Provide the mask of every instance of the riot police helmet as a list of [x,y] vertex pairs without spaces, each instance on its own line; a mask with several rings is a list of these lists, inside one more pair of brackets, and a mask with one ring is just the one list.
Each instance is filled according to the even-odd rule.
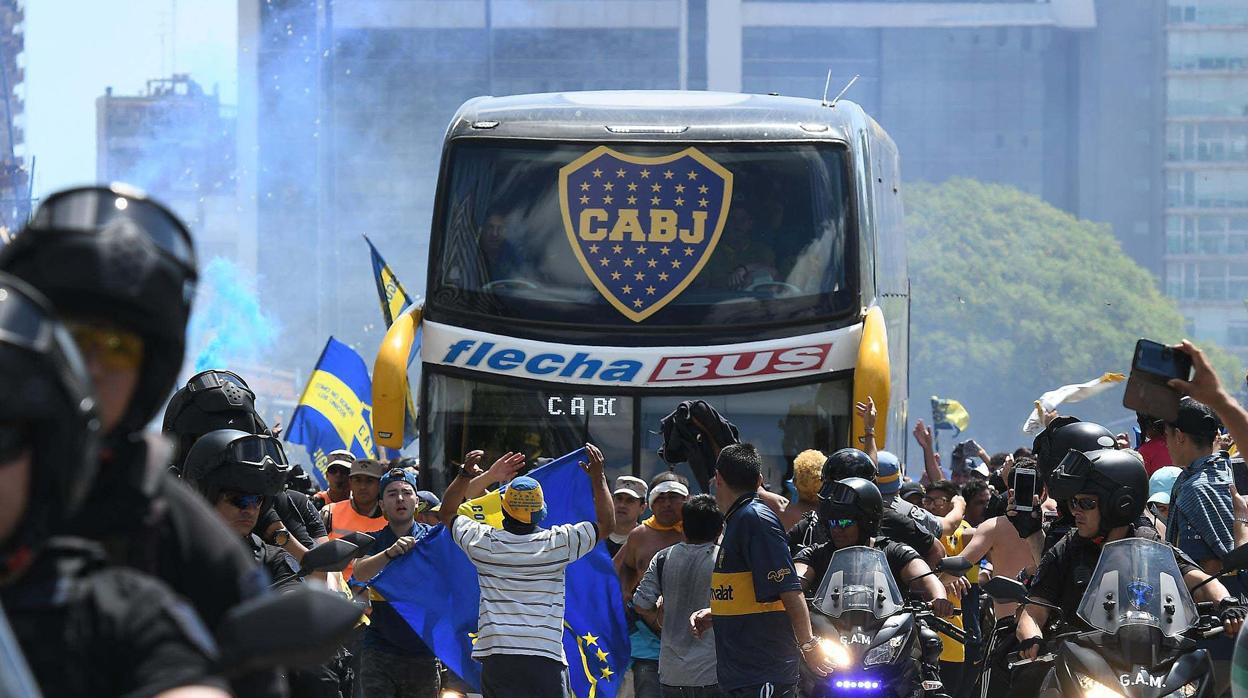
[[877,486],[868,479],[853,477],[826,483],[819,493],[819,520],[830,527],[838,522],[853,520],[859,526],[859,544],[867,544],[870,538],[878,535],[884,510],[883,498]]
[[1054,470],[1070,451],[1088,452],[1096,450],[1115,447],[1116,443],[1114,436],[1107,428],[1098,424],[1079,420],[1075,417],[1063,416],[1057,418],[1035,437],[1033,444],[1033,455],[1036,460],[1036,466],[1041,476],[1047,483]]
[[236,373],[227,370],[211,369],[196,374],[173,394],[165,411],[162,432],[175,441],[174,470],[180,473],[189,450],[200,437],[212,431],[223,429],[235,429],[254,434],[272,435],[270,430],[255,409],[255,394],[244,379]]
[[850,478],[861,478],[871,481],[875,479],[877,471],[876,466],[867,453],[855,448],[842,448],[828,456],[825,460],[821,472],[821,478],[824,484]]
[[183,477],[210,502],[215,502],[222,491],[226,490],[272,497],[282,492],[291,470],[280,441],[270,436],[253,434],[233,429],[223,429],[210,432],[197,440],[190,449],[184,464]]
[[1109,448],[1085,452],[1071,450],[1053,472],[1053,484],[1071,499],[1076,495],[1095,495],[1098,499],[1102,532],[1135,522],[1143,514],[1149,491],[1149,478],[1142,460],[1136,452]]
[[27,225],[0,251],[0,269],[22,278],[46,296],[62,319],[81,322],[106,321],[140,337],[144,344],[136,389],[113,433],[127,434],[139,431],[156,415],[172,388],[183,360],[185,331],[197,279],[196,261],[189,231],[174,213],[142,192],[121,184],[73,188],[54,193],[42,202]]

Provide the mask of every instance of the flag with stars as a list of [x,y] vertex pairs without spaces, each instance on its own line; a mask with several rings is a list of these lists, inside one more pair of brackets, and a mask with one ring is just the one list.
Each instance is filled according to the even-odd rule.
[[[388,565],[371,583],[372,589],[384,597],[447,666],[475,689],[480,691],[480,664],[470,657],[478,623],[479,588],[475,568],[442,525],[437,527],[407,554]],[[567,567],[565,575],[564,650],[568,662],[570,685],[575,698],[613,698],[628,664],[631,652],[619,581],[604,543],[600,542],[593,551]],[[595,519],[590,483],[577,462],[588,458],[584,449],[579,449],[528,473],[541,483],[548,512],[543,527]],[[499,497],[496,491],[476,500],[486,510],[493,508],[481,499]]]
[[644,320],[674,300],[693,282],[713,253],[721,235],[732,198],[733,173],[693,147],[666,156],[642,157],[620,153],[606,146],[599,146],[559,170],[559,195],[565,230],[575,255],[591,282],[611,305],[636,323]]

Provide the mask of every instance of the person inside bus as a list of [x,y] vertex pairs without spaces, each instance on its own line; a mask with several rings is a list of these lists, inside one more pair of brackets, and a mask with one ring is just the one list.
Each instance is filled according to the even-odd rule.
[[518,245],[508,235],[514,233],[509,214],[500,208],[493,208],[488,212],[480,230],[479,245],[483,261],[493,282],[525,276],[527,265]]
[[765,202],[755,202],[744,191],[738,190],[733,196],[721,238],[704,272],[711,286],[736,291],[748,290],[751,285],[779,280],[776,269],[772,235],[776,231],[768,228],[768,224],[778,225],[778,219],[769,219]]

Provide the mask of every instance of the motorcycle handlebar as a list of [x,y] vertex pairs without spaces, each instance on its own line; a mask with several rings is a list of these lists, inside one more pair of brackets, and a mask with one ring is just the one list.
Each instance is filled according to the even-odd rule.
[[1052,662],[1056,655],[1052,653],[1048,653],[1039,655],[1035,658],[1023,658],[1017,653],[1012,653],[1010,657],[1020,657],[1016,660],[1007,662],[1008,669],[1012,670],[1017,667],[1024,666],[1031,664]]

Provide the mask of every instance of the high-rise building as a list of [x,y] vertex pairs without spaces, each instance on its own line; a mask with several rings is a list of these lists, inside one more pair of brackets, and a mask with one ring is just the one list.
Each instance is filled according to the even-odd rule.
[[1178,299],[1193,337],[1216,341],[1248,361],[1248,0],[1169,0],[1166,28],[1168,59],[1166,70],[1166,217],[1165,283],[1167,293]]
[[456,106],[475,95],[592,89],[707,89],[819,97],[834,96],[857,75],[845,97],[861,104],[892,134],[902,151],[903,177],[912,182],[962,176],[1015,185],[1079,216],[1110,223],[1130,255],[1161,273],[1165,0],[1023,0],[854,2],[842,0],[246,0],[240,0],[240,162],[248,208],[245,220],[269,248],[308,250],[296,275],[272,275],[266,294],[281,308],[306,308],[308,329],[362,343],[370,338],[360,300],[374,293],[361,233],[368,234],[413,292],[423,290],[427,238],[443,133]]
[[168,78],[149,80],[142,94],[130,96],[115,95],[111,87],[97,101],[97,181],[122,182],[139,187],[171,207],[193,229],[199,258],[226,257],[252,269],[254,253],[249,246],[252,239],[239,237],[233,110],[222,107],[217,95],[206,93],[193,79],[181,74]]
[[22,96],[24,79],[24,10],[22,0],[0,0],[0,229],[0,238],[6,238],[8,233],[24,223],[30,212],[31,198],[29,165],[24,153],[24,102]]

